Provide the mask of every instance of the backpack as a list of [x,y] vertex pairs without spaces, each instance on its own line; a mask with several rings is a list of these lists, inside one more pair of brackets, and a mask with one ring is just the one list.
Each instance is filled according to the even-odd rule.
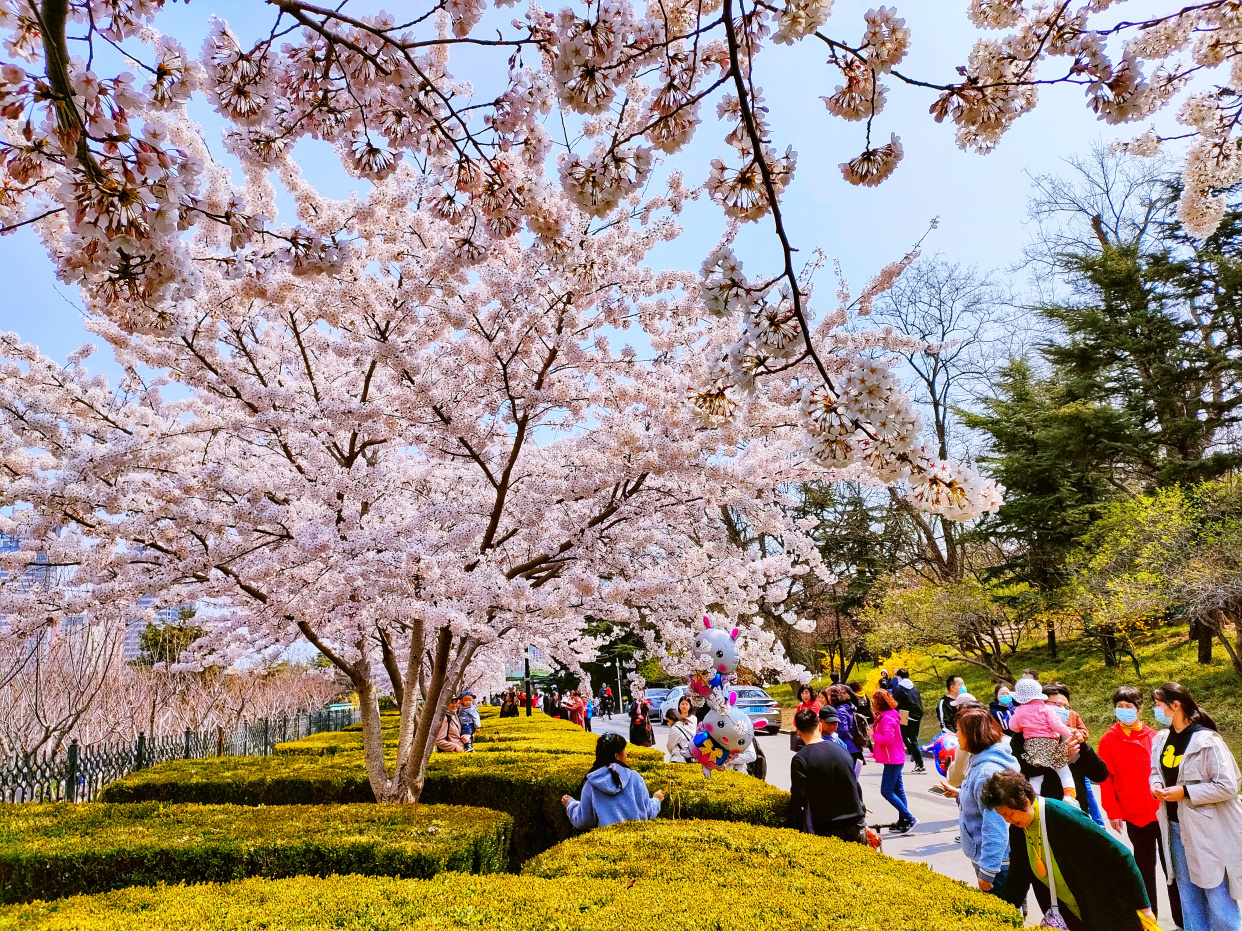
[[873,745],[872,730],[870,724],[864,716],[856,710],[851,716],[853,721],[855,734],[854,741],[860,750],[872,749]]

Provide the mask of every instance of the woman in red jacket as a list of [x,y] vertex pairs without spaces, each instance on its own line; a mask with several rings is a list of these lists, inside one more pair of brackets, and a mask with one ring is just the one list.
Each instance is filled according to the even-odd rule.
[[[1097,754],[1108,768],[1109,778],[1099,785],[1101,801],[1113,829],[1120,834],[1123,824],[1132,845],[1135,860],[1143,877],[1153,912],[1157,910],[1156,881],[1156,863],[1160,832],[1157,817],[1159,802],[1153,797],[1150,784],[1152,742],[1157,732],[1139,719],[1143,703],[1142,694],[1136,687],[1124,686],[1114,692],[1112,701],[1117,722],[1101,738]],[[1169,890],[1177,925],[1181,926],[1180,903],[1170,875]]]

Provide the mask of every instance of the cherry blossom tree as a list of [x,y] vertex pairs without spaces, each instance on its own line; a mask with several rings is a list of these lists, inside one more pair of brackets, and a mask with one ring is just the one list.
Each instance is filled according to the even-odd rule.
[[[367,180],[383,180],[405,159],[435,181],[425,195],[443,215],[462,222],[463,249],[478,250],[472,231],[486,226],[493,235],[540,234],[552,222],[541,167],[555,155],[562,187],[579,210],[606,219],[649,184],[657,162],[685,147],[713,106],[727,147],[710,165],[704,189],[735,222],[771,221],[785,260],[777,273],[742,279],[728,250],[714,252],[703,270],[714,307],[737,318],[738,339],[702,387],[701,403],[725,412],[757,380],[779,379],[806,392],[801,411],[812,451],[831,467],[845,463],[910,483],[919,504],[960,519],[993,506],[995,490],[901,442],[885,420],[906,414],[858,401],[855,367],[834,367],[836,325],[816,326],[781,213],[780,198],[793,180],[797,154],[772,139],[754,62],[777,45],[818,42],[843,83],[823,98],[829,115],[865,125],[863,153],[840,167],[850,184],[878,185],[895,171],[904,151],[896,132],[882,133],[884,103],[896,85],[929,95],[931,116],[954,124],[960,146],[985,153],[1036,103],[1042,86],[1078,85],[1101,120],[1114,124],[1144,120],[1176,99],[1190,145],[1180,212],[1185,228],[1202,236],[1216,227],[1224,207],[1219,193],[1242,178],[1237,129],[1242,71],[1236,48],[1242,17],[1232,2],[1204,0],[1155,16],[1128,17],[1126,0],[971,0],[969,20],[993,34],[979,40],[950,81],[900,70],[913,37],[894,7],[880,6],[855,24],[832,18],[832,0],[657,0],[640,7],[627,0],[596,0],[551,12],[535,3],[506,23],[508,0],[431,0],[403,17],[295,0],[269,0],[271,25],[250,41],[216,20],[198,58],[157,27],[163,0],[3,0],[0,10],[7,62],[0,67],[1,231],[32,223],[48,245],[62,279],[80,284],[89,303],[127,328],[159,324],[168,304],[191,298],[201,286],[204,259],[187,230],[207,228],[217,262],[285,266],[302,275],[338,271],[354,244],[350,213],[276,229],[271,203],[230,189],[184,116],[187,101],[201,94],[225,123],[225,147],[255,174],[275,168],[301,138],[323,139],[337,148],[346,169]],[[478,75],[484,90],[450,69],[450,54],[460,49],[495,66]],[[1164,141],[1150,128],[1131,144],[1135,152],[1152,153]],[[878,288],[907,264],[899,261],[881,276]]]
[[[685,197],[679,185],[608,222],[595,221],[553,186],[540,195],[543,235],[527,239],[444,215],[431,177],[400,164],[364,198],[330,201],[305,184],[288,158],[279,177],[314,230],[349,226],[352,244],[333,275],[305,275],[296,266],[251,256],[218,262],[213,230],[201,228],[191,249],[200,270],[194,296],[167,298],[146,322],[96,314],[88,326],[109,342],[128,375],[115,389],[86,371],[82,356],[59,365],[13,337],[0,340],[4,515],[0,529],[23,542],[5,566],[15,574],[35,550],[74,570],[78,587],[122,605],[150,592],[171,603],[208,599],[221,608],[200,620],[212,633],[197,648],[201,661],[226,666],[244,657],[270,661],[304,637],[349,678],[361,701],[368,776],[379,800],[416,800],[443,709],[481,649],[518,651],[527,643],[569,660],[590,648],[579,633],[586,616],[665,633],[683,625],[688,606],[711,604],[733,618],[750,612],[767,587],[785,575],[816,569],[819,554],[775,505],[773,490],[818,468],[798,454],[797,435],[786,428],[788,399],[757,390],[728,423],[708,426],[688,396],[733,330],[702,311],[697,276],[648,268],[648,249],[679,231],[670,217]],[[719,515],[728,506],[785,541],[781,555],[758,559],[732,548]],[[396,764],[386,768],[377,697],[390,690],[402,711]],[[609,342],[626,327],[641,330],[653,358]],[[241,195],[251,202],[271,201],[272,186],[253,176]]]

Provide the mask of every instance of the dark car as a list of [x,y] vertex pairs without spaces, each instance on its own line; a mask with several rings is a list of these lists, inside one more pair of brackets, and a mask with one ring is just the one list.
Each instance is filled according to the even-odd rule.
[[[645,699],[653,715],[658,714],[658,710],[671,690],[664,688],[650,688],[645,690]],[[627,703],[626,712],[630,709]]]

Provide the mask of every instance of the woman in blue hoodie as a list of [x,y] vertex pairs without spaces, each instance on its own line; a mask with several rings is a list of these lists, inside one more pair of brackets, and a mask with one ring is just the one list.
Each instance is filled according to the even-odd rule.
[[962,848],[975,870],[979,888],[1003,897],[1009,862],[1009,826],[999,814],[983,805],[982,796],[983,787],[991,776],[1003,770],[1019,771],[1018,761],[1003,740],[1001,725],[989,711],[980,706],[959,711],[954,719],[960,748],[971,754],[960,788],[956,791],[944,784],[945,796],[958,798],[960,835]]
[[561,797],[570,821],[576,829],[605,826],[625,821],[654,819],[658,815],[664,795],[662,789],[651,796],[642,777],[628,766],[626,755],[627,744],[625,738],[619,734],[610,733],[601,735],[597,742],[595,762],[587,776],[581,791],[581,801],[575,801],[569,794]]

